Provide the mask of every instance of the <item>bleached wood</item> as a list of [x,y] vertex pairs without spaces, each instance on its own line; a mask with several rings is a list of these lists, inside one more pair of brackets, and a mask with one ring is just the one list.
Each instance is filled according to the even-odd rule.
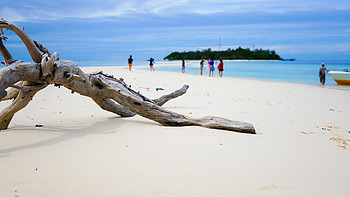
[[26,88],[21,90],[14,101],[6,108],[0,112],[0,130],[2,130],[7,129],[9,124],[15,113],[27,106],[29,102],[33,99],[34,95],[40,90],[46,87],[49,84],[40,84],[40,85],[29,82],[25,82],[24,85],[28,87]]
[[170,100],[178,97],[181,96],[187,92],[187,90],[189,87],[188,85],[184,85],[181,89],[175,91],[167,95],[164,95],[157,99],[152,100],[158,105],[161,106],[166,103],[166,102]]
[[[117,103],[110,99],[93,98],[94,101],[103,109],[110,112],[115,113],[121,116],[122,117],[131,117],[136,115],[137,114],[129,110],[121,105],[117,104]],[[181,89],[175,91],[167,95],[163,95],[162,97],[153,100],[157,105],[161,106],[165,104],[167,102],[184,94],[185,94],[189,86],[188,85],[184,85]]]
[[2,41],[2,40],[6,40],[8,38],[0,34],[0,53],[3,57],[4,59],[4,63],[6,66],[14,62],[16,60],[14,60],[9,52],[4,45]]
[[[15,113],[26,106],[37,92],[50,84],[54,84],[57,86],[63,86],[82,95],[92,98],[102,109],[127,117],[133,116],[137,114],[166,126],[199,126],[216,129],[222,129],[246,133],[255,133],[254,127],[249,123],[234,121],[219,117],[214,117],[192,118],[178,113],[172,112],[160,106],[170,100],[186,93],[188,86],[186,85],[174,92],[163,96],[158,99],[152,100],[137,92],[132,89],[121,79],[117,79],[101,72],[92,74],[86,74],[75,64],[71,61],[60,59],[58,57],[58,53],[49,54],[48,50],[40,45],[39,49],[45,53],[41,55],[37,47],[27,34],[16,26],[4,20],[0,20],[0,28],[6,28],[15,32],[24,42],[35,63],[27,63],[20,61],[15,61],[11,63],[6,67],[0,70],[0,100],[8,98],[7,91],[8,87],[13,87],[19,90],[14,102],[0,113],[0,130],[6,129]],[[21,85],[15,84],[22,81]]]
[[0,19],[0,29],[1,29],[5,28],[14,32],[22,41],[25,45],[32,59],[35,63],[40,63],[41,61],[41,56],[42,56],[40,52],[35,45],[35,44],[31,38],[20,28],[14,24],[5,20],[1,18]]
[[54,69],[54,64],[57,59],[58,61],[59,56],[60,55],[56,52],[52,54],[46,53],[42,56],[41,67],[43,77],[50,77],[51,74]]

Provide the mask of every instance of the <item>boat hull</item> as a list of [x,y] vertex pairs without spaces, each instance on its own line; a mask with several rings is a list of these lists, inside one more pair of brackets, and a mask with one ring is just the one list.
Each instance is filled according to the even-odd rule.
[[350,72],[338,71],[328,71],[328,73],[338,85],[350,85]]

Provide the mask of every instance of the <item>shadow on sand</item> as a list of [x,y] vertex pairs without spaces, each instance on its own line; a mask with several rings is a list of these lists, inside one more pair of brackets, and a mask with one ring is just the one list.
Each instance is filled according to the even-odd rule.
[[[59,143],[86,136],[92,134],[104,134],[106,135],[115,133],[118,129],[121,126],[125,123],[130,122],[138,122],[139,125],[144,123],[139,121],[127,120],[126,118],[114,117],[113,118],[109,118],[105,120],[98,122],[86,127],[82,126],[78,126],[70,127],[71,126],[55,127],[46,126],[36,129],[40,129],[40,132],[56,132],[61,134],[59,136],[41,141],[29,144],[14,147],[10,148],[0,149],[0,157],[5,157],[9,156],[13,152],[36,148],[48,146]],[[36,131],[31,127],[18,127],[11,129],[5,132],[16,132],[16,130],[20,130],[25,132],[25,130]],[[34,134],[36,132],[31,132]]]

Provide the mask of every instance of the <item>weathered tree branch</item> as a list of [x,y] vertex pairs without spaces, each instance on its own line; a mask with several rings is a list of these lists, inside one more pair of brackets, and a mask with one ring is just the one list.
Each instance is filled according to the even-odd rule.
[[25,45],[32,59],[35,63],[40,63],[42,58],[40,57],[42,56],[40,52],[37,48],[35,44],[31,38],[20,28],[12,23],[9,22],[1,18],[0,21],[0,29],[6,28],[7,29],[12,31],[17,34],[22,41]]
[[19,89],[14,88],[10,87],[12,88],[8,88],[6,91],[6,96],[5,96],[1,99],[0,100],[0,101],[4,101],[9,100],[16,98],[20,91]]
[[9,124],[15,113],[27,106],[27,105],[38,91],[46,87],[49,84],[35,84],[30,82],[26,82],[23,84],[27,87],[21,89],[15,100],[6,108],[2,111],[0,113],[0,130],[2,130],[7,129]]
[[[110,112],[115,113],[121,116],[122,117],[131,117],[136,115],[137,114],[129,110],[121,105],[116,104],[115,102],[110,99],[106,99],[106,100],[99,98],[93,98],[94,101],[103,109]],[[154,99],[153,102],[160,106],[164,105],[164,104],[170,100],[178,97],[186,93],[189,86],[188,85],[184,85],[181,89],[175,91],[167,95],[165,95],[157,99]]]
[[36,83],[40,83],[41,70],[40,69],[40,64],[32,63],[27,63],[19,61],[15,61],[15,62],[6,67],[2,69],[1,68],[0,77],[0,100],[7,95],[6,90],[6,88],[10,87],[10,86],[15,84],[20,81],[31,81]]
[[4,101],[9,100],[16,98],[19,93],[26,82],[22,81],[21,81],[17,83],[16,84],[11,86],[7,89],[6,88],[7,94],[7,95],[1,99],[0,100],[0,101]]
[[41,67],[43,77],[50,77],[54,69],[54,63],[57,59],[58,61],[59,54],[56,52],[52,54],[48,53],[46,53],[42,56]]
[[49,55],[51,55],[51,54],[48,50],[48,49],[43,46],[43,45],[39,43],[34,40],[34,43],[37,48],[42,52],[45,54],[45,53]]
[[160,106],[161,106],[170,100],[178,97],[181,96],[187,92],[187,90],[189,87],[188,85],[184,85],[181,89],[175,91],[167,95],[163,95],[163,96],[157,99],[154,99],[153,102]]
[[4,63],[6,66],[14,62],[16,60],[14,60],[9,52],[4,45],[2,41],[3,40],[7,41],[5,40],[8,38],[0,34],[0,52],[4,59]]
[[[247,133],[255,133],[255,129],[251,124],[237,121],[233,121],[218,117],[191,118],[165,109],[161,105],[170,100],[186,93],[188,86],[186,85],[174,92],[163,96],[158,99],[152,100],[133,90],[121,79],[117,79],[102,73],[86,74],[75,64],[71,61],[59,59],[57,53],[52,54],[43,46],[33,42],[28,35],[18,27],[4,20],[0,20],[0,28],[6,28],[13,31],[23,40],[35,63],[25,63],[21,61],[9,61],[12,58],[4,46],[1,54],[8,63],[7,67],[0,70],[0,101],[16,97],[12,104],[0,113],[0,130],[6,129],[15,113],[26,106],[37,92],[50,84],[61,85],[84,96],[90,97],[103,109],[118,114],[123,117],[130,117],[136,114],[155,121],[166,126],[200,126],[210,128],[228,130]],[[8,87],[12,87],[12,90],[7,94]],[[45,53],[42,56],[39,50]],[[17,89],[17,96],[15,91],[13,88]]]
[[136,115],[137,114],[120,105],[114,102],[113,100],[109,99],[104,99],[97,97],[93,98],[92,98],[101,108],[105,110],[119,115],[122,117],[131,117]]

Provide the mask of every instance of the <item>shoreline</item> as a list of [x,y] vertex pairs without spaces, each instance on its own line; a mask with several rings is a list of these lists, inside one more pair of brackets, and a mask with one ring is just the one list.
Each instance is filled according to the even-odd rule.
[[[239,61],[233,60],[233,61],[224,61],[224,77],[233,77],[253,79],[273,81],[290,82],[300,84],[306,84],[319,85],[319,80],[317,72],[318,72],[319,66],[317,62],[301,61],[286,62],[284,61]],[[158,71],[180,72],[181,65],[181,61],[156,61],[154,68]],[[190,73],[195,75],[200,73],[199,65],[199,61],[187,61],[186,66],[186,74]],[[350,90],[350,86],[338,86],[334,80],[328,75],[325,85],[331,88],[338,88],[346,90]],[[145,61],[137,62],[137,60],[133,66],[133,70],[141,69],[145,70],[149,70],[148,62]],[[345,67],[337,61],[333,64],[329,64],[326,68],[331,70],[337,68]],[[206,63],[204,64],[204,75],[209,72],[206,69]],[[115,65],[124,65],[120,62]],[[215,71],[214,75],[217,75],[217,71]]]
[[[350,92],[308,85],[224,77],[212,77],[160,71],[152,72],[141,70],[130,71],[122,67],[80,67],[85,73],[101,70],[118,78],[122,77],[133,89],[152,99],[171,92],[188,83],[190,87],[186,94],[165,104],[164,108],[193,118],[211,115],[252,123],[259,134],[253,135],[196,127],[166,127],[142,117],[121,118],[100,108],[89,98],[76,94],[72,94],[69,89],[50,86],[36,94],[27,107],[15,114],[8,130],[0,132],[0,172],[3,177],[0,181],[0,193],[5,196],[86,196],[233,196],[350,196],[348,184],[350,173],[347,169],[350,164],[350,127],[348,123],[350,111]],[[0,102],[0,110],[9,105],[10,101]],[[43,127],[34,127],[38,124]]]
[[[223,78],[224,78],[243,79],[252,80],[269,82],[282,83],[293,84],[304,85],[308,85],[316,87],[321,87],[341,90],[350,91],[350,86],[346,85],[328,84],[324,85],[318,84],[309,83],[297,82],[283,81],[268,79],[261,79],[245,77],[227,76],[224,75]],[[149,71],[146,69],[150,67],[148,66],[133,66],[134,71]],[[203,76],[199,74],[189,73],[185,73],[185,75],[195,76],[207,77],[207,73],[203,74]],[[128,69],[128,66],[101,66],[101,68],[115,67],[117,68]],[[178,72],[166,71],[154,71],[156,72],[175,73],[177,73],[182,74],[180,70],[180,68]],[[156,66],[163,67],[167,67],[170,65],[166,65],[162,64],[164,65],[158,65]],[[179,67],[179,64],[173,64],[175,65],[171,65],[171,67]],[[217,75],[214,75],[214,78],[221,78]],[[334,80],[329,76],[328,76],[328,80]],[[137,70],[139,69],[137,68],[147,68],[145,69]],[[91,66],[84,66],[83,68],[87,67],[88,68]],[[95,67],[98,68],[100,67]]]
[[[223,59],[223,61],[233,62],[237,62],[244,61],[242,62],[249,61],[258,61],[256,62],[264,61],[268,61],[266,62],[273,61],[284,61],[282,60],[272,60],[274,59],[268,60],[259,60],[261,59],[257,60],[259,59],[255,60],[241,59],[229,60]],[[176,61],[180,62],[183,60],[162,60],[166,62],[171,62]],[[187,61],[189,62],[193,61],[194,62],[198,62],[202,60],[186,60],[185,58],[186,63]],[[214,59],[214,61],[219,61],[219,59]],[[209,59],[203,59],[206,61]]]

